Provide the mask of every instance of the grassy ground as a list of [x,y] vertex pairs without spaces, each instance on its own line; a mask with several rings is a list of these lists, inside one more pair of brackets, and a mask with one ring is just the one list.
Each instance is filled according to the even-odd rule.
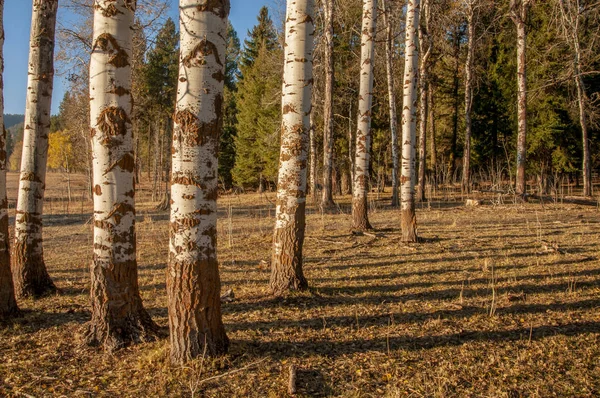
[[[45,251],[49,272],[64,294],[20,303],[25,316],[0,329],[0,396],[219,396],[286,397],[290,365],[297,367],[298,396],[390,397],[443,397],[598,396],[600,392],[600,213],[597,207],[562,204],[504,204],[488,202],[480,207],[468,209],[445,195],[423,205],[417,214],[420,234],[426,241],[412,246],[399,242],[399,212],[387,206],[388,200],[372,201],[371,223],[377,228],[375,236],[354,236],[350,233],[349,198],[340,198],[342,214],[322,215],[310,209],[305,255],[305,269],[311,290],[277,301],[267,294],[268,267],[260,261],[269,259],[273,217],[272,194],[267,197],[255,195],[227,196],[220,199],[219,248],[223,289],[234,289],[235,302],[223,304],[224,320],[231,342],[230,354],[218,359],[201,359],[183,368],[168,365],[168,340],[131,347],[111,355],[82,345],[81,332],[88,317],[89,264],[92,244],[89,205],[64,215],[65,204],[59,201],[45,228]],[[140,284],[146,306],[159,325],[167,326],[166,294],[164,286],[168,235],[167,214],[155,212],[141,199],[138,225]]]

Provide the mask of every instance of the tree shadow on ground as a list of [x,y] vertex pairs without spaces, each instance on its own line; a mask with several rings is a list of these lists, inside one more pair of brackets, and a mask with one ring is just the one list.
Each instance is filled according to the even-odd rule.
[[386,353],[398,349],[417,351],[442,347],[460,346],[470,342],[488,342],[511,343],[521,341],[526,344],[530,341],[538,341],[545,338],[559,335],[564,336],[574,336],[600,333],[600,322],[579,322],[556,326],[545,325],[531,328],[518,328],[506,330],[478,331],[471,331],[467,330],[452,334],[421,336],[384,336],[367,339],[360,338],[344,341],[328,339],[304,341],[305,342],[234,340],[232,344],[238,346],[235,350],[243,350],[252,354],[257,357],[268,355],[278,360],[315,355],[336,358],[358,353],[373,352]]
[[[421,312],[395,312],[376,315],[357,315],[331,316],[300,320],[293,320],[289,319],[257,322],[238,322],[226,324],[227,331],[257,330],[266,331],[282,330],[295,328],[302,329],[320,330],[326,328],[349,328],[358,325],[362,328],[371,327],[388,327],[392,319],[395,324],[407,324],[432,320],[451,320],[464,319],[475,316],[488,315],[488,308],[473,306],[464,306],[459,309],[447,309],[434,311],[429,313]],[[570,303],[544,304],[519,304],[497,308],[496,312],[497,316],[508,315],[542,314],[548,312],[560,312],[589,310],[600,306],[600,299],[591,299]]]
[[[411,300],[420,301],[452,301],[457,299],[461,296],[466,299],[474,297],[478,298],[491,297],[491,290],[490,286],[474,287],[459,285],[463,282],[456,281],[456,287],[438,290],[431,290],[413,293],[403,293],[407,289],[424,287],[429,288],[435,286],[436,282],[431,282],[420,282],[405,284],[379,284],[359,286],[332,287],[328,286],[316,287],[311,289],[312,295],[296,295],[283,298],[261,297],[254,301],[241,301],[230,303],[224,307],[224,313],[237,313],[249,311],[283,308],[291,306],[310,308],[339,305],[374,305],[400,303]],[[496,293],[498,297],[511,293],[536,294],[540,293],[544,294],[563,293],[567,292],[573,281],[562,281],[555,283],[542,285],[533,283],[517,283],[507,286],[496,284]],[[576,281],[577,289],[598,287],[598,280],[591,281]],[[535,275],[532,279],[538,278],[543,280],[551,275]]]
[[0,327],[6,326],[18,328],[18,334],[28,334],[35,333],[39,331],[63,326],[72,323],[81,325],[90,320],[91,316],[90,312],[82,306],[75,304],[70,305],[62,305],[55,308],[51,312],[27,309],[21,309],[19,316],[0,323]]

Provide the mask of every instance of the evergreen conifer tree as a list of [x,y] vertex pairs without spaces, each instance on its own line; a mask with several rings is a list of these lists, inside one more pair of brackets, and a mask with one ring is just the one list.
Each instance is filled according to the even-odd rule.
[[267,9],[263,6],[258,17],[258,23],[249,33],[249,37],[245,42],[240,59],[240,77],[237,89],[236,100],[238,107],[236,130],[238,135],[235,139],[236,155],[235,165],[232,171],[233,180],[239,185],[255,188],[262,188],[264,183],[275,183],[277,177],[279,149],[279,125],[281,97],[281,66],[282,52],[277,39],[277,34]]

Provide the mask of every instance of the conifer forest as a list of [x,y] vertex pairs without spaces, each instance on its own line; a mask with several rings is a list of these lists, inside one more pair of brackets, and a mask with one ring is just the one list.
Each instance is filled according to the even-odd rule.
[[[600,397],[600,0],[18,0],[0,0],[0,125],[0,376],[0,397]],[[27,69],[22,113],[14,113],[13,73],[4,71],[16,58],[13,32],[21,22],[6,17],[9,7],[26,8],[31,19]]]

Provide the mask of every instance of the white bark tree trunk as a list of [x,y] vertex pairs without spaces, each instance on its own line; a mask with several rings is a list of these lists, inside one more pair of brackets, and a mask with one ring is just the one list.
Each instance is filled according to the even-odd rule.
[[6,188],[6,175],[8,163],[6,153],[6,131],[4,128],[4,122],[3,113],[4,109],[3,82],[4,60],[3,54],[4,38],[3,18],[4,0],[0,0],[0,130],[0,236],[0,320],[6,319],[17,314],[18,310],[14,292],[14,286],[10,266],[9,222],[7,193]]
[[399,168],[399,155],[396,98],[394,84],[393,64],[394,46],[394,33],[390,19],[392,10],[391,7],[388,7],[388,0],[382,0],[383,21],[386,31],[386,41],[385,45],[386,51],[386,67],[388,90],[388,97],[390,124],[392,156],[392,196],[391,205],[395,207],[399,206],[399,180],[398,176]]
[[586,106],[587,96],[584,82],[582,76],[582,60],[581,45],[579,37],[580,33],[580,11],[581,9],[579,0],[559,0],[560,11],[563,23],[564,35],[572,48],[573,54],[573,71],[576,88],[580,122],[582,133],[583,159],[583,195],[588,197],[592,195],[592,184],[591,161],[589,134],[588,123],[586,113]]
[[39,296],[57,290],[46,270],[43,253],[42,218],[48,148],[54,69],[54,49],[55,29],[58,0],[49,0],[45,1],[33,0],[33,6],[28,69],[28,85],[20,180],[16,213],[13,275],[17,296]]
[[352,205],[353,229],[360,230],[372,229],[368,219],[368,201],[369,171],[371,136],[371,114],[373,90],[374,51],[375,47],[376,32],[377,0],[363,0],[361,48],[361,62],[358,117],[356,136],[356,141],[353,189],[353,200]]
[[527,37],[526,22],[530,0],[511,0],[510,8],[511,10],[511,17],[516,26],[517,32],[517,69],[518,91],[518,107],[517,105],[518,121],[517,156],[516,189],[516,194],[525,197],[526,193],[526,166],[527,144],[527,100],[526,47]]
[[431,180],[434,187],[437,187],[437,158],[436,135],[435,103],[435,87],[432,83],[429,86],[428,104],[427,108],[428,108],[429,127],[431,132],[430,147],[430,166],[432,173]]
[[467,20],[467,56],[465,64],[465,136],[463,162],[462,191],[466,193],[470,193],[471,179],[470,173],[471,153],[472,117],[471,118],[472,108],[473,84],[474,45],[475,26],[474,15],[475,0],[467,0],[466,8]]
[[310,179],[309,177],[310,185],[310,191],[312,198],[313,204],[316,205],[318,204],[317,177],[317,147],[315,134],[316,134],[314,121],[313,118],[313,114],[311,111],[310,122],[309,138],[310,144]]
[[181,364],[206,353],[212,356],[226,353],[229,343],[222,321],[220,298],[220,281],[217,254],[218,143],[223,124],[223,94],[228,13],[230,8],[229,0],[180,0],[180,29],[181,45],[176,109],[174,122],[171,187],[171,220],[170,250],[167,279],[171,352],[172,363]]
[[405,64],[403,95],[402,130],[402,156],[401,179],[401,218],[402,240],[406,242],[416,242],[418,238],[415,209],[415,190],[416,178],[415,161],[416,155],[415,151],[417,112],[417,90],[419,61],[418,40],[418,32],[420,12],[420,0],[408,0],[407,4],[406,19]]
[[425,201],[425,184],[427,163],[426,154],[428,119],[429,76],[430,61],[429,61],[433,47],[431,38],[429,36],[429,27],[431,18],[431,14],[429,4],[429,0],[424,0],[421,7],[424,18],[419,25],[419,47],[422,51],[419,66],[419,155],[418,182],[417,197],[419,201]]
[[90,66],[90,121],[93,157],[92,162],[94,191],[94,254],[91,270],[91,296],[92,318],[88,326],[86,338],[89,344],[102,346],[111,351],[131,343],[152,339],[157,328],[143,307],[138,288],[136,252],[134,185],[134,164],[132,130],[130,116],[132,111],[131,76],[132,29],[136,4],[135,0],[95,0],[94,11],[93,45]]
[[310,123],[311,104],[313,80],[312,73],[314,25],[314,0],[288,0],[287,7],[285,33],[285,59],[282,90],[282,112],[281,143],[275,227],[272,253],[270,286],[274,295],[281,295],[290,290],[306,289],[308,285],[302,269],[303,260],[302,256],[305,228],[305,218],[308,138]]
[[333,172],[334,128],[333,103],[334,85],[334,25],[333,16],[334,0],[323,0],[323,4],[325,24],[324,31],[325,46],[324,57],[325,81],[324,104],[324,121],[323,148],[323,188],[321,205],[323,209],[332,209],[335,205],[333,198]]

